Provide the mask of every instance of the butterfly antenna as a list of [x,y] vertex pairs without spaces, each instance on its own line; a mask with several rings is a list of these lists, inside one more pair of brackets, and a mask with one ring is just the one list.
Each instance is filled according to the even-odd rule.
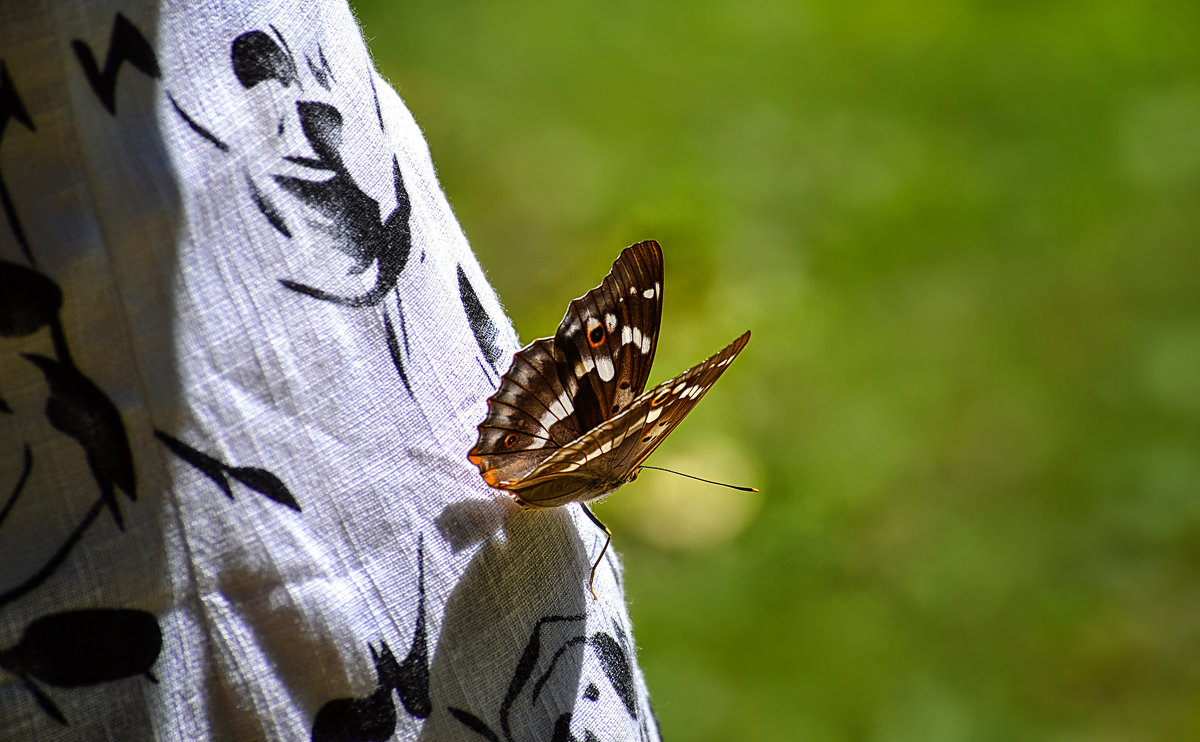
[[582,509],[589,519],[606,533],[607,537],[605,544],[591,569],[588,585],[595,601],[598,598],[593,586],[595,574],[597,568],[611,542],[612,533],[585,504],[579,503]]
[[739,486],[733,485],[706,479],[664,468],[646,465],[642,465],[638,469],[649,469],[667,472],[699,481],[707,483],[721,486],[736,490],[748,492],[759,492],[758,488]]

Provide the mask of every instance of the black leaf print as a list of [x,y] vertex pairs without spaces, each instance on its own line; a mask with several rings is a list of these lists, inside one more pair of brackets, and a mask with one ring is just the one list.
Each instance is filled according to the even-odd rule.
[[24,446],[23,464],[22,471],[18,478],[11,495],[0,510],[0,525],[2,525],[23,491],[33,467],[33,460],[31,448],[27,443]]
[[[570,729],[570,725],[572,718],[572,713],[566,713],[558,717],[554,730],[551,742],[579,742],[578,738],[571,734]],[[584,742],[600,742],[600,739],[590,730],[585,730]]]
[[45,327],[57,322],[57,316],[62,304],[62,293],[57,284],[43,273],[11,262],[0,260],[0,337],[22,337],[30,335]]
[[333,72],[332,68],[323,52],[323,48],[318,45],[318,56],[321,68],[332,82],[337,82],[336,77]]
[[512,740],[512,735],[509,723],[509,713],[514,702],[524,688],[535,668],[541,652],[541,629],[550,623],[582,621],[586,618],[585,614],[570,616],[545,616],[537,622],[517,664],[507,692],[500,709],[501,728],[506,738]]
[[568,712],[560,715],[556,720],[554,727],[553,734],[551,738],[551,742],[578,742],[578,739],[571,734],[570,729],[572,714]]
[[[453,717],[472,731],[489,740],[514,742],[515,738],[510,725],[510,712],[517,699],[524,696],[533,705],[550,703],[549,699],[539,701],[540,694],[554,673],[560,660],[574,648],[586,646],[592,649],[599,662],[601,669],[625,707],[632,720],[638,721],[636,688],[629,658],[625,649],[613,636],[605,632],[597,632],[589,636],[578,634],[559,640],[548,661],[542,658],[543,629],[552,623],[583,621],[586,615],[572,616],[545,616],[535,624],[529,640],[516,664],[508,690],[499,710],[500,734],[496,734],[476,713],[461,708],[447,707]],[[570,732],[572,713],[566,712],[557,717],[551,736],[556,740],[578,740]],[[589,682],[582,693],[582,698],[591,701],[599,701],[603,692],[595,682]],[[536,682],[529,684],[538,666],[544,667]],[[599,740],[592,732],[585,730],[584,741]],[[649,733],[644,720],[640,725],[643,737]]]
[[536,700],[540,694],[542,689],[548,681],[552,675],[560,658],[572,647],[587,643],[587,638],[582,636],[578,636],[570,639],[565,642],[556,650],[549,663],[547,668],[535,684],[532,693],[532,697]]
[[376,668],[377,686],[368,696],[338,698],[326,703],[319,709],[314,721],[312,736],[313,741],[341,742],[352,740],[386,740],[394,734],[397,719],[392,693],[397,692],[406,711],[415,718],[427,718],[432,712],[426,621],[426,595],[424,577],[423,534],[418,536],[418,605],[413,639],[409,654],[403,662],[398,662],[387,643],[381,640],[379,650],[367,643]]
[[318,47],[319,60],[315,60],[305,57],[309,70],[317,81],[320,86],[326,90],[331,90],[331,83],[333,76],[328,62],[324,55],[322,50]]
[[253,467],[231,467],[227,470],[229,475],[249,488],[258,492],[272,500],[299,512],[301,508],[284,483],[274,474],[264,469]]
[[[413,638],[410,651],[402,663],[386,675],[389,685],[397,691],[407,712],[416,718],[426,718],[432,713],[432,705],[429,688],[430,676],[426,622],[426,592],[424,576],[423,533],[418,538],[418,606]],[[391,656],[390,651],[384,643],[382,648]],[[390,662],[394,664],[394,656]]]
[[[19,583],[0,593],[0,608],[12,603],[35,589],[49,579],[64,562],[86,532],[107,507],[116,508],[115,496],[110,485],[107,490],[102,489],[100,496],[85,513],[71,533],[66,536],[52,555],[34,572]],[[0,516],[1,525],[23,490],[34,462],[32,451],[26,444],[24,471]]]
[[119,680],[139,675],[157,683],[150,670],[161,652],[162,636],[156,616],[147,612],[134,609],[87,609],[44,615],[27,626],[17,644],[0,652],[0,667],[16,675],[38,704],[52,718],[65,726],[68,721],[49,696],[36,685],[35,680],[57,687],[81,687]]
[[61,307],[63,298],[61,289],[52,279],[39,271],[6,261],[0,261],[0,337],[23,337],[34,333],[45,327],[49,329],[56,356],[62,364],[72,365],[69,349],[58,313]]
[[[375,86],[374,76],[368,73],[371,88],[374,101],[375,110],[380,129],[382,132],[385,128],[383,119],[377,90]],[[422,263],[424,260],[424,253],[422,253]]]
[[[28,114],[4,63],[0,58],[0,141],[2,141],[9,119],[15,119],[31,132],[36,130],[33,120]],[[30,249],[25,233],[3,176],[2,166],[0,166],[0,204],[3,208],[6,218],[23,254],[30,265],[37,266]]]
[[169,92],[167,96],[175,112],[184,122],[194,132],[212,144],[219,150],[225,152],[229,151],[229,145],[223,141],[213,133],[198,122],[184,110]]
[[155,436],[174,454],[202,472],[211,479],[219,486],[229,499],[235,499],[232,490],[224,471],[229,467],[220,461],[197,450],[161,431],[155,430]]
[[38,705],[55,721],[64,726],[69,725],[65,716],[49,696],[32,682],[29,678],[23,677],[20,679],[23,685],[33,696]]
[[381,662],[380,654],[368,644],[376,666],[377,686],[373,692],[364,698],[351,697],[335,699],[324,704],[315,717],[312,735],[313,742],[338,742],[388,740],[395,732],[397,717],[391,689],[385,678],[386,672]]
[[132,501],[136,500],[136,488],[132,455],[123,422],[117,409],[105,394],[75,368],[46,357],[32,354],[21,354],[41,370],[50,388],[51,394],[46,404],[45,413],[52,426],[76,440],[84,449],[91,472],[100,489],[102,498],[119,528],[124,531],[124,522],[114,490],[119,489]]
[[610,622],[617,639],[618,639],[627,652],[632,652],[633,650],[632,644],[629,636],[622,625],[616,618],[612,618]]
[[288,227],[280,210],[265,192],[258,188],[248,174],[246,180],[253,201],[259,210],[266,218],[271,226],[284,236],[290,239],[293,235]]
[[302,128],[317,159],[292,157],[289,161],[333,174],[312,180],[287,176],[275,176],[276,183],[324,219],[312,225],[329,236],[336,248],[356,261],[348,273],[355,275],[363,273],[374,263],[377,267],[375,286],[359,296],[343,297],[287,279],[280,282],[289,289],[319,299],[351,307],[363,307],[377,305],[397,283],[411,251],[411,237],[409,225],[411,206],[397,159],[393,156],[393,183],[397,206],[385,220],[381,220],[379,203],[361,190],[348,171],[340,152],[343,140],[343,121],[340,113],[328,104],[300,100],[296,105]]
[[388,689],[380,688],[365,698],[343,698],[330,701],[321,708],[314,722],[311,739],[315,742],[383,741],[388,739],[395,734],[396,716],[395,707]]
[[488,725],[476,716],[468,711],[454,707],[446,707],[453,717],[469,729],[475,732],[490,742],[501,742],[499,737],[488,727]]
[[597,632],[590,637],[589,642],[600,662],[602,670],[624,704],[631,718],[637,719],[636,690],[628,658],[620,645],[612,636],[604,632]]
[[303,512],[300,505],[279,477],[267,470],[255,467],[240,467],[232,466],[198,450],[160,430],[154,430],[154,436],[174,454],[203,473],[218,485],[229,499],[235,499],[227,475],[251,489],[269,498],[298,512]]
[[142,33],[124,15],[116,13],[104,67],[100,69],[91,48],[82,40],[72,40],[71,45],[91,87],[110,114],[116,114],[116,90],[118,75],[121,67],[126,61],[152,79],[160,79],[161,72],[152,46]]
[[233,70],[240,84],[247,90],[271,79],[286,87],[298,82],[299,78],[295,63],[288,50],[269,35],[261,31],[253,31],[238,36],[233,42],[231,52]]
[[496,383],[493,379],[493,375],[496,374],[496,370],[487,366],[477,356],[475,359],[477,365],[483,372],[484,376],[494,383]]
[[457,268],[458,282],[460,297],[470,325],[479,346],[489,364],[494,367],[496,363],[503,355],[503,350],[498,346],[499,330],[482,305],[463,268],[460,264]]
[[395,331],[394,327],[387,313],[385,311],[383,318],[388,349],[391,358],[399,376],[409,394],[412,395],[412,390],[404,365],[404,358]]
[[154,682],[150,669],[159,655],[162,639],[158,621],[154,615],[144,611],[129,609],[89,609],[57,613],[41,617],[27,627],[16,646],[0,653],[0,664],[15,674],[28,675],[53,686],[72,687],[91,685],[142,675]]

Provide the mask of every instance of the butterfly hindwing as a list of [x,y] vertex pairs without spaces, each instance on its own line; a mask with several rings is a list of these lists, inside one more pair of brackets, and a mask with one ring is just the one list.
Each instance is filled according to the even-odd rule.
[[655,353],[661,315],[663,274],[662,255],[658,242],[648,241],[626,248],[614,263],[613,268],[601,284],[570,304],[554,338],[554,351],[561,383],[569,391],[581,431],[595,427],[627,407],[645,387]]
[[470,460],[480,466],[486,481],[493,486],[521,479],[555,451],[578,437],[581,433],[571,400],[560,382],[551,339],[544,338],[536,341],[514,355],[512,366],[502,379],[499,388],[489,401],[488,414],[479,427],[479,439],[469,455]]

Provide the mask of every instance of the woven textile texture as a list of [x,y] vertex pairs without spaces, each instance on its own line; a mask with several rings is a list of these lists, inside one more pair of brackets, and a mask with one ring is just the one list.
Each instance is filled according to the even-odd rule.
[[422,133],[392,88],[377,75],[350,10],[343,2],[275,3],[17,2],[0,6],[0,670],[0,739],[655,740],[658,735],[637,664],[616,556],[610,549],[596,574],[597,601],[587,592],[587,573],[604,537],[575,507],[529,513],[486,485],[466,458],[491,395],[519,343],[440,190]]

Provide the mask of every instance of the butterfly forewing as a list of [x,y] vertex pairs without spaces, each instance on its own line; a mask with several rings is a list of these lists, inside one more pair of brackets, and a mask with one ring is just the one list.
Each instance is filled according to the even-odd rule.
[[538,464],[562,446],[576,439],[581,434],[570,397],[560,382],[551,339],[544,338],[536,341],[514,355],[513,364],[501,380],[500,387],[490,400],[487,418],[480,424],[478,441],[469,454],[470,460],[479,466],[486,481],[493,486],[520,480],[534,470]]
[[[722,350],[702,363],[677,377],[656,387],[645,394],[646,413],[640,431],[634,430],[634,435],[627,436],[627,440],[633,440],[631,452],[621,466],[634,470],[643,463],[711,388],[748,343],[751,334],[748,330]],[[655,410],[660,408],[663,412],[656,414]],[[638,410],[643,409],[639,403]]]
[[662,252],[657,242],[647,241],[626,248],[614,263],[612,270],[599,286],[571,302],[554,338],[554,350],[561,382],[570,394],[581,431],[596,427],[630,405],[645,387],[656,348],[662,305]]
[[[576,499],[594,499],[623,484],[696,405],[748,342],[751,333],[747,332],[725,348],[702,363],[640,395],[628,408],[546,458],[525,480],[520,495],[522,500],[541,507],[556,505]],[[589,491],[580,490],[577,497],[563,500],[564,478],[574,479],[583,473],[597,484]],[[544,482],[545,492],[538,488]]]

